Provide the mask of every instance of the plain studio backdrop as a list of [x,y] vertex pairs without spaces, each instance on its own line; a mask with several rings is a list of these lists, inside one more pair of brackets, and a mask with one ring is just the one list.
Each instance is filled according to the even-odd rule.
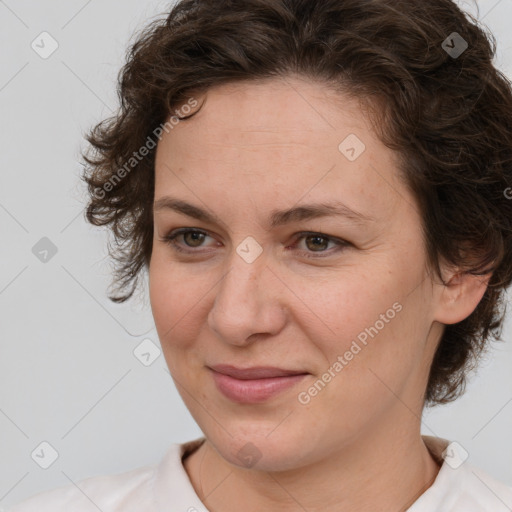
[[[111,269],[107,253],[107,232],[86,224],[82,211],[86,197],[80,177],[79,152],[84,147],[83,132],[118,109],[115,81],[133,32],[144,27],[151,17],[169,9],[169,1],[57,0],[52,1],[0,0],[0,103],[2,126],[0,157],[0,224],[1,230],[0,319],[0,510],[39,492],[92,476],[117,473],[159,461],[170,444],[195,439],[203,434],[181,401],[161,354],[148,300],[141,294],[125,305],[115,305],[106,298]],[[459,442],[468,453],[470,462],[512,486],[512,328],[509,312],[503,335],[506,342],[496,345],[469,384],[466,394],[453,404],[425,411],[422,432]],[[499,44],[496,65],[511,78],[512,74],[512,1],[481,0],[479,18],[495,35]],[[477,15],[473,4],[468,0],[459,5]]]

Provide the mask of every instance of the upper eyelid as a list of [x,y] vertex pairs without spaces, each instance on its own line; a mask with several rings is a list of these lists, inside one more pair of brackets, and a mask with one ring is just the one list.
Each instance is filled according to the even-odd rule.
[[[192,227],[188,228],[177,228],[169,231],[166,236],[182,234],[190,232],[198,232],[209,236],[214,237],[209,230],[202,228],[197,228]],[[334,240],[339,238],[320,231],[304,230],[302,231],[297,231],[295,234],[296,236],[301,235],[303,236],[308,235],[320,235],[326,238],[334,239]],[[342,241],[341,239],[338,240]]]
[[[344,245],[350,245],[349,241],[318,231],[300,231],[293,234],[294,242],[303,238],[316,235],[324,238],[330,241],[335,243],[339,246]],[[169,238],[172,236],[174,240],[177,237],[191,232],[200,233],[215,239],[210,232],[204,229],[200,228],[194,228],[179,228],[171,230],[164,238]]]

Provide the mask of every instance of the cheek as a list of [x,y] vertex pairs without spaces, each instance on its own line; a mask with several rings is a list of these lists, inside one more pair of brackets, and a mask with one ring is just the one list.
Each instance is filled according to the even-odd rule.
[[355,393],[371,393],[374,388],[381,385],[370,370],[383,377],[389,384],[398,383],[406,377],[421,356],[426,327],[421,290],[412,293],[410,283],[415,282],[414,276],[401,273],[399,278],[388,269],[380,271],[351,273],[335,276],[313,286],[305,286],[304,281],[296,280],[294,287],[303,304],[295,313],[294,319],[305,336],[323,356],[315,369],[321,374],[330,368],[337,375],[336,382],[352,388]]
[[214,292],[212,282],[208,281],[176,262],[170,262],[165,250],[154,250],[149,271],[149,293],[152,312],[156,328],[164,354],[169,363],[178,358],[180,351],[184,357],[191,357],[191,348],[196,345],[199,338],[199,333],[207,322],[208,308],[208,300]]
[[312,342],[322,344],[324,349],[332,349],[336,351],[343,351],[349,348],[351,341],[378,321],[380,327],[380,315],[389,310],[388,317],[395,317],[393,305],[400,296],[399,291],[389,282],[382,282],[382,273],[356,272],[344,271],[332,273],[328,276],[322,276],[316,279],[311,276],[305,279],[301,276],[289,277],[287,281],[299,300],[292,299],[296,305],[294,320],[299,323]]
[[151,308],[157,329],[160,335],[163,327],[170,327],[169,325],[165,326],[163,324],[171,313],[175,310],[173,302],[174,295],[171,292],[174,279],[172,278],[172,274],[163,261],[163,258],[158,250],[154,249],[153,252],[149,269],[149,292]]
[[149,292],[152,312],[155,323],[162,345],[175,336],[176,330],[181,328],[180,319],[186,318],[187,311],[192,312],[192,301],[194,286],[180,269],[179,265],[172,264],[166,259],[165,250],[154,249],[149,272]]

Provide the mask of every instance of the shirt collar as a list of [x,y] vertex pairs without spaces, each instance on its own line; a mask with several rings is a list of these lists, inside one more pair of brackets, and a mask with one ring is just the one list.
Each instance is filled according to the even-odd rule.
[[[458,502],[462,492],[472,494],[474,486],[479,484],[475,477],[477,472],[466,461],[467,453],[460,444],[440,438],[429,436],[422,436],[423,441],[434,459],[438,462],[441,468],[432,485],[423,492],[408,510],[408,512],[420,512],[436,510],[453,510]],[[183,465],[183,459],[201,446],[205,441],[206,437],[201,437],[194,440],[180,444],[173,444],[168,451],[158,466],[154,482],[154,495],[157,512],[168,512],[171,503],[173,512],[209,512],[197,495]],[[492,491],[482,488],[481,491],[486,495]],[[481,485],[485,484],[483,479],[485,475],[481,474]]]

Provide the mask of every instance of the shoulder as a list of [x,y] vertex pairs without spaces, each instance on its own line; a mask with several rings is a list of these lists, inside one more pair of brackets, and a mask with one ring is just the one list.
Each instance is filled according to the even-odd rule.
[[458,496],[454,496],[454,502],[456,506],[453,511],[463,510],[469,512],[486,512],[490,510],[494,512],[510,512],[512,509],[512,487],[492,477],[482,470],[469,464],[465,463],[458,471],[462,470],[459,475],[460,487]]
[[100,510],[107,512],[129,511],[144,510],[151,502],[152,498],[151,489],[155,471],[155,466],[145,466],[130,471],[113,475],[98,476],[85,479],[78,482],[40,493],[14,506],[7,512],[96,512]]
[[18,504],[7,512],[154,512],[161,510],[162,504],[172,504],[176,510],[187,510],[194,508],[199,512],[206,512],[194,490],[182,463],[182,458],[196,449],[204,442],[205,438],[201,438],[181,444],[176,443],[171,445],[158,464],[145,466],[120,474],[91,477],[53,490],[40,493]]
[[440,512],[512,512],[512,488],[471,464],[468,460],[469,453],[457,442],[450,442],[443,439],[423,436],[425,443],[436,460],[442,465],[433,485],[420,497],[408,511],[413,512],[425,512],[433,510]]

